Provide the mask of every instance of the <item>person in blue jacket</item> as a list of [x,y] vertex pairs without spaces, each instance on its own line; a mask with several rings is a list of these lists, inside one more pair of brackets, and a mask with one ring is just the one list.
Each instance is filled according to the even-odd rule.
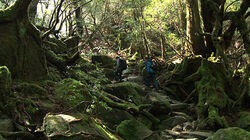
[[146,60],[146,70],[147,74],[145,79],[145,83],[148,88],[150,88],[151,82],[151,80],[154,84],[155,89],[157,90],[159,89],[158,82],[156,80],[156,73],[154,69],[153,68],[154,62],[153,64],[152,58],[153,57],[149,58]]

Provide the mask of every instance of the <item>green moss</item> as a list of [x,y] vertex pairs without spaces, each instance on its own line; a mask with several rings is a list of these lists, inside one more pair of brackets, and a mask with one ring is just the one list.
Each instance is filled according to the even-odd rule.
[[18,85],[16,89],[17,91],[22,93],[22,94],[27,96],[29,95],[33,96],[31,95],[37,95],[35,94],[42,96],[46,95],[47,91],[47,90],[38,85],[34,83],[22,83],[18,84]]
[[152,133],[152,131],[150,130],[145,126],[139,122],[134,119],[132,120],[126,120],[121,123],[117,128],[116,130],[119,135],[126,140],[136,140],[143,139],[151,135]]
[[199,112],[201,118],[206,117],[204,118],[208,117],[207,120],[208,124],[214,126],[218,125],[220,127],[226,127],[228,126],[224,118],[220,116],[222,110],[227,108],[231,106],[232,101],[227,95],[224,89],[225,89],[227,78],[224,70],[221,64],[208,62],[205,58],[202,62],[202,64],[198,70],[196,74],[201,76],[201,79],[194,84],[196,84],[196,88],[199,94],[199,98],[197,106],[198,108],[198,114]]
[[114,80],[114,76],[115,74],[113,69],[110,69],[104,68],[103,71],[106,77],[110,80]]
[[73,116],[62,114],[55,115],[47,114],[44,119],[43,128],[45,130],[45,134],[53,140],[77,140],[88,139],[91,135],[91,138],[98,140],[118,140],[115,135],[114,135],[108,131],[106,127],[101,123],[90,117],[86,115],[80,114],[77,115],[79,119]]
[[61,80],[62,80],[60,73],[56,68],[52,67],[48,67],[48,80],[51,80],[57,82]]
[[144,91],[143,91],[142,87],[135,83],[129,82],[121,82],[123,83],[113,84],[107,85],[105,89],[104,90],[109,93],[110,93],[118,97],[127,101],[133,102],[134,103],[138,105],[141,103],[141,96],[139,95],[145,95]]
[[0,90],[1,88],[0,93],[0,95],[3,96],[4,96],[10,93],[10,87],[12,82],[11,75],[10,71],[9,70],[6,66],[0,66]]
[[85,72],[87,72],[95,70],[97,67],[93,64],[86,60],[82,58],[80,59],[78,59],[73,67],[78,68],[79,68]]
[[246,140],[250,139],[250,132],[247,131],[237,127],[231,127],[229,128],[221,129],[217,131],[213,135],[206,139],[207,140]]
[[100,65],[100,67],[104,68],[108,68],[112,69],[114,65],[115,62],[112,57],[105,55],[93,55],[91,59],[92,59],[92,63]]
[[239,118],[236,122],[236,126],[246,130],[249,131],[250,131],[250,112],[241,112],[238,114]]
[[69,78],[68,79],[64,79],[56,85],[56,90],[55,90],[57,98],[62,100],[71,105],[76,105],[83,101],[90,101],[92,100],[92,96],[90,94],[87,86],[76,80]]

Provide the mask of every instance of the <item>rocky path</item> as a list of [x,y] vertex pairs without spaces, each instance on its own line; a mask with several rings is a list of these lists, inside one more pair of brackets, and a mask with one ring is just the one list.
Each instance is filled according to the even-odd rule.
[[[184,103],[181,102],[170,98],[168,95],[167,91],[163,90],[148,89],[144,84],[143,77],[134,73],[138,73],[134,68],[131,73],[124,73],[124,77],[123,81],[126,82],[133,82],[138,84],[142,86],[146,93],[148,97],[147,100],[151,100],[151,102],[155,98],[160,101],[157,103],[161,104],[165,101],[167,100],[170,104],[170,110],[171,110],[165,117],[167,118],[160,118],[161,120],[157,127],[160,132],[161,139],[205,139],[212,135],[213,133],[214,132],[207,131],[203,131],[199,130],[197,122],[191,117],[193,116],[186,115],[190,113],[189,111],[192,106],[192,105]],[[154,109],[160,114],[163,113],[164,115],[165,111],[160,109],[165,109],[166,108],[161,108],[161,105],[160,105],[155,107],[158,107]]]

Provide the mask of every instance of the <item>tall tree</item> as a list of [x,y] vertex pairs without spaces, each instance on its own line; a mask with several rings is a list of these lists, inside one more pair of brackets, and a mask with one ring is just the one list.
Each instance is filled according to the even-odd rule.
[[198,4],[198,0],[189,0],[185,1],[187,2],[187,34],[189,45],[187,46],[190,46],[191,44],[194,54],[201,55],[206,55],[205,44],[204,45],[204,40],[202,36],[200,36],[201,31],[201,22],[199,12]]
[[8,67],[12,73],[13,78],[32,80],[40,79],[46,75],[47,71],[46,63],[44,53],[41,47],[41,40],[39,32],[30,22],[28,18],[28,14],[27,10],[31,0],[16,0],[15,3],[8,8],[0,11],[0,25],[1,23],[0,30],[0,65],[4,65]]

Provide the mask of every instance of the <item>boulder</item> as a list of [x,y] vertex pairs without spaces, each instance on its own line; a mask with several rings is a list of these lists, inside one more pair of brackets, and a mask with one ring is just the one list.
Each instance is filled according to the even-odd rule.
[[23,94],[21,95],[28,96],[43,96],[47,93],[46,89],[45,89],[42,87],[34,83],[29,83],[23,82],[25,83],[19,83],[16,88],[16,91],[20,92],[21,93]]
[[142,102],[141,97],[146,95],[145,94],[145,93],[141,86],[135,83],[129,82],[121,82],[123,83],[110,84],[105,87],[104,90],[105,91],[121,99],[132,102],[138,105]]
[[151,113],[156,116],[161,118],[161,116],[163,116],[163,120],[167,114],[168,115],[171,111],[171,107],[169,102],[168,97],[160,93],[156,92],[150,92],[152,93],[148,93],[147,96],[148,99],[147,99],[146,103],[153,105],[152,106],[149,111]]
[[78,114],[77,117],[71,115],[61,114],[56,115],[48,114],[44,117],[43,124],[42,129],[41,129],[49,139],[54,140],[62,140],[60,139],[67,140],[78,140],[82,139],[91,140],[110,140],[117,139],[116,136],[111,133],[107,130],[105,126],[96,120],[87,116],[88,115],[82,115]]
[[134,119],[132,120],[126,120],[121,123],[117,128],[116,130],[119,135],[126,140],[142,140],[150,136],[153,132],[144,125],[136,120]]
[[112,69],[114,66],[115,62],[112,57],[105,55],[93,55],[91,59],[93,64],[97,64],[101,67],[104,68],[108,68]]
[[[113,130],[115,130],[115,129],[122,121],[131,119],[135,118],[132,115],[127,112],[126,111],[113,108],[109,110],[110,109],[103,108],[105,107],[100,106],[98,109],[98,118],[100,118],[107,126]],[[113,114],[111,118],[110,114]]]
[[250,139],[250,132],[247,131],[243,129],[236,127],[230,127],[228,128],[220,129],[215,133],[211,136],[206,139],[207,140],[237,140],[235,139],[240,140],[246,140]]
[[159,129],[163,130],[166,129],[171,129],[176,126],[179,125],[180,125],[186,122],[187,120],[188,119],[182,116],[174,116],[172,117],[171,117],[161,122],[160,126],[159,124]]
[[82,58],[78,59],[75,63],[76,64],[72,66],[75,68],[78,68],[84,71],[85,72],[87,72],[92,71],[96,69],[96,66],[88,61],[89,60],[86,60]]
[[74,106],[80,103],[80,102],[87,101],[92,101],[92,96],[91,96],[89,91],[87,85],[84,84],[76,80],[69,78],[65,79],[64,79],[58,83],[55,87],[56,88],[55,91],[57,98],[63,101],[64,102]]

